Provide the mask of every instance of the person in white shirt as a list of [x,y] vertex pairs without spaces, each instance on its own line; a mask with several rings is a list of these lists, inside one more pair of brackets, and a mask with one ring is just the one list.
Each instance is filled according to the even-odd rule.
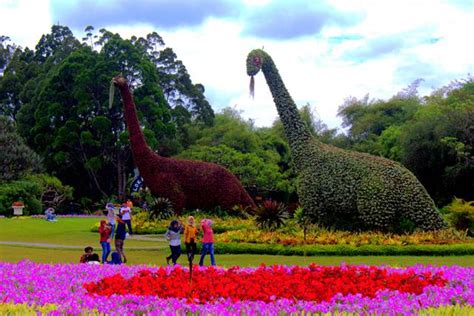
[[122,215],[122,220],[124,221],[127,226],[129,235],[131,235],[133,234],[132,230],[131,217],[132,219],[131,214],[132,210],[131,209],[126,203],[123,203],[121,208],[120,209],[120,215]]

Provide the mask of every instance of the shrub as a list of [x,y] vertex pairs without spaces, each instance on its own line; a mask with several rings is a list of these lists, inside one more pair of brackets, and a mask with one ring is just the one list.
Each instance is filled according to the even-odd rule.
[[22,201],[25,205],[23,212],[24,215],[30,215],[42,213],[42,207],[39,199],[41,195],[41,186],[35,182],[24,180],[19,180],[0,184],[0,215],[8,216],[12,215],[12,204],[16,201]]
[[446,216],[447,220],[458,230],[467,231],[470,236],[474,236],[474,201],[470,201],[468,202],[458,198],[454,198],[452,202],[444,208],[448,213]]
[[[73,196],[73,188],[67,185],[63,185],[61,181],[56,177],[45,174],[36,174],[25,177],[25,180],[34,182],[39,184],[41,188],[41,192],[40,201],[45,207],[62,208],[66,201],[72,200]],[[57,213],[60,213],[57,209]]]
[[154,220],[155,219],[168,219],[174,215],[174,212],[173,207],[171,201],[167,198],[161,197],[157,197],[159,198],[154,198],[150,204],[149,205],[149,215],[150,219]]
[[255,209],[255,220],[258,226],[265,229],[274,230],[282,226],[287,218],[289,217],[286,206],[282,203],[275,201],[270,200],[266,200]]
[[36,174],[27,176],[19,180],[8,182],[0,183],[0,215],[11,215],[12,211],[11,207],[13,202],[21,200],[25,203],[24,215],[30,215],[39,214],[43,212],[42,198],[48,193],[54,192],[50,201],[54,201],[52,205],[46,205],[56,207],[68,199],[72,199],[72,188],[68,186],[63,185],[60,180],[55,177],[43,174]]
[[284,228],[272,232],[259,230],[255,228],[248,228],[241,230],[234,230],[225,232],[216,236],[216,242],[233,243],[256,243],[260,244],[301,245],[305,244],[322,245],[348,245],[352,246],[375,245],[420,245],[424,244],[431,245],[439,245],[461,243],[473,243],[473,239],[453,229],[448,229],[431,232],[417,232],[410,234],[390,234],[378,232],[362,232],[356,233],[345,231],[334,231],[323,229],[312,230],[307,232],[306,241],[304,238],[304,234],[301,230],[294,232],[290,232]]

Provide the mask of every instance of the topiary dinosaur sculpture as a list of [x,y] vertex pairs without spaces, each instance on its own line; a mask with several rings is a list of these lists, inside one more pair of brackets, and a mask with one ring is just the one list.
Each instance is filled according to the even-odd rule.
[[124,107],[124,115],[128,130],[134,160],[146,185],[153,195],[167,198],[172,202],[174,210],[179,212],[184,208],[190,209],[201,208],[212,208],[219,206],[225,209],[229,209],[236,205],[256,207],[253,201],[235,176],[224,168],[216,164],[197,161],[185,160],[162,157],[149,148],[140,127],[132,94],[125,78],[120,75],[112,79],[113,83],[120,91]]
[[302,205],[312,218],[323,225],[343,228],[378,229],[387,231],[398,229],[401,223],[410,221],[422,230],[434,230],[444,227],[445,223],[439,214],[431,198],[425,189],[413,174],[401,165],[393,161],[363,153],[344,150],[322,143],[313,137],[301,119],[296,106],[287,90],[271,57],[261,49],[250,51],[247,60],[247,73],[251,77],[251,93],[253,94],[253,77],[261,69],[272,94],[279,115],[284,126],[285,134],[290,146],[293,162],[298,174],[297,191]]

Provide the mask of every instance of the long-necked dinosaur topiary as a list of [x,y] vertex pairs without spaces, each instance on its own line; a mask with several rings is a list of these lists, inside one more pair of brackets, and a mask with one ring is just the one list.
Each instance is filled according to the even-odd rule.
[[376,229],[388,231],[400,228],[400,226],[411,222],[418,227],[425,230],[434,230],[444,227],[445,223],[438,212],[433,201],[423,186],[411,172],[396,162],[384,158],[362,153],[344,150],[322,143],[313,137],[301,119],[296,106],[287,90],[271,57],[263,50],[257,49],[250,52],[247,58],[247,73],[251,77],[251,91],[253,87],[253,76],[262,70],[273,97],[289,143],[294,164],[298,173],[297,191],[302,205],[312,218],[325,225],[345,228]]
[[146,185],[155,196],[166,197],[173,203],[173,208],[179,212],[184,208],[189,209],[199,208],[204,209],[210,209],[219,206],[225,209],[229,209],[236,205],[255,207],[254,203],[237,178],[225,168],[216,164],[198,161],[162,157],[149,148],[140,127],[132,94],[126,80],[122,75],[112,78],[113,83],[120,91],[124,107],[124,115],[128,130],[134,160]]

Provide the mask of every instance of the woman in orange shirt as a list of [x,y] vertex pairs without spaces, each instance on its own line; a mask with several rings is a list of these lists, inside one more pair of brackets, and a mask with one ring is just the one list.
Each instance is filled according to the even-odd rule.
[[196,242],[197,240],[197,227],[195,226],[194,217],[189,215],[187,224],[185,225],[184,234],[185,243],[188,260],[191,264],[192,262],[195,254],[197,250]]

